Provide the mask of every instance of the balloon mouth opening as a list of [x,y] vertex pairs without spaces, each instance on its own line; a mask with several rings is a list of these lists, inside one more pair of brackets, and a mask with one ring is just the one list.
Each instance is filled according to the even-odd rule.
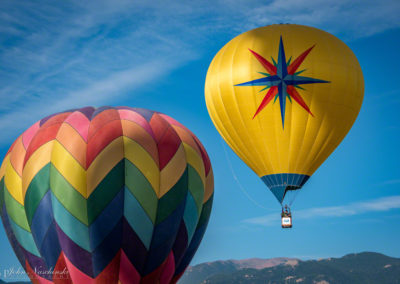
[[[279,202],[281,204],[290,196],[296,196],[301,187],[306,183],[310,176],[302,174],[280,173],[282,174],[276,174],[266,175],[261,178],[271,191]],[[289,203],[293,202],[294,198],[293,200],[289,200]]]

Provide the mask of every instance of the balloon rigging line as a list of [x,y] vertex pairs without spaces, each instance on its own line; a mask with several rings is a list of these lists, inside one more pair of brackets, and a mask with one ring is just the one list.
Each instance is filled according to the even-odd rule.
[[221,137],[221,140],[220,140],[224,150],[225,156],[234,179],[236,182],[239,188],[246,197],[255,205],[263,209],[270,210],[270,208],[268,208],[260,204],[249,195],[249,194],[244,188],[240,182],[233,168],[232,164],[230,160],[227,152],[226,147],[224,144],[224,142]]

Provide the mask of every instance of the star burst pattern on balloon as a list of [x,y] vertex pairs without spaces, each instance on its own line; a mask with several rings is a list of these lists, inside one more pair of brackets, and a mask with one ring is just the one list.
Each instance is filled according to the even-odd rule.
[[236,86],[263,86],[265,87],[258,92],[268,90],[264,98],[260,104],[253,117],[253,119],[266,107],[271,100],[275,97],[274,102],[279,98],[280,108],[281,112],[282,126],[284,128],[286,101],[287,97],[292,104],[292,98],[311,115],[313,115],[309,108],[297,90],[298,89],[304,89],[299,85],[318,83],[329,83],[329,81],[308,77],[298,76],[305,71],[305,69],[298,71],[297,70],[314,47],[314,45],[306,50],[301,54],[291,63],[291,56],[288,61],[286,61],[285,52],[282,37],[281,35],[279,46],[278,58],[277,63],[272,56],[272,63],[254,51],[250,49],[249,50],[261,64],[265,69],[267,73],[263,72],[257,72],[266,77],[264,77],[235,85]]

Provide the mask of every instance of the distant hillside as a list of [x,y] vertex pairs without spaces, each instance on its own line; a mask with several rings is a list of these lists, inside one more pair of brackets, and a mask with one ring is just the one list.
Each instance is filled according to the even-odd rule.
[[400,284],[400,259],[386,256],[382,254],[367,252],[356,254],[350,254],[340,258],[332,258],[317,260],[302,261],[295,259],[285,258],[263,259],[250,259],[239,261],[232,260],[211,262],[189,267],[179,283],[180,284],[264,284],[268,283],[303,284],[313,283],[318,284],[352,284],[356,283],[369,284]]

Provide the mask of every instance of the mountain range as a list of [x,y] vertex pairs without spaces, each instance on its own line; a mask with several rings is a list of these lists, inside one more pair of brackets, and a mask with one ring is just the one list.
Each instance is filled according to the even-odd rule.
[[204,263],[189,267],[178,284],[265,284],[269,283],[302,284],[348,284],[354,284],[358,283],[367,284],[393,284],[400,283],[400,259],[386,256],[382,254],[369,252],[354,254],[349,254],[339,258],[330,258],[304,261],[292,258],[252,259],[219,261]]

